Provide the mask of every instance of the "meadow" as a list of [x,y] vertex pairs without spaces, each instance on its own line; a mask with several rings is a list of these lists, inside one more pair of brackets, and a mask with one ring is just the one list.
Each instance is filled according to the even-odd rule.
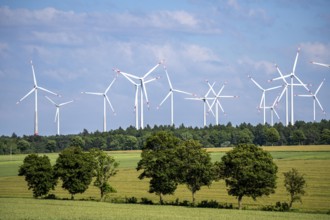
[[[205,211],[208,219],[218,218],[222,215],[235,215],[241,219],[258,219],[253,213],[257,212],[258,217],[276,219],[285,219],[286,214],[290,215],[290,219],[309,219],[317,217],[306,213],[328,213],[330,209],[330,146],[301,146],[289,147],[265,147],[272,155],[279,168],[276,193],[266,197],[259,198],[255,201],[249,198],[243,198],[243,204],[246,210],[242,213],[235,210],[218,210],[165,206],[148,206],[128,204],[101,203],[93,201],[40,200],[32,199],[32,192],[28,190],[24,177],[17,176],[18,167],[22,164],[25,155],[6,155],[0,156],[0,207],[1,219],[11,219],[3,217],[12,212],[24,212],[24,210],[34,210],[23,219],[35,219],[38,213],[43,216],[50,205],[58,212],[75,212],[74,218],[79,219],[79,213],[86,209],[100,210],[94,215],[98,215],[98,219],[108,219],[114,216],[118,219],[131,219],[135,216],[140,219],[152,219],[177,218],[202,219]],[[159,199],[156,195],[148,193],[148,179],[142,180],[138,179],[139,172],[135,169],[140,157],[140,151],[120,151],[116,152],[107,152],[120,162],[119,173],[109,181],[118,192],[110,194],[108,201],[124,201],[128,197],[135,197],[139,199],[145,197],[157,203]],[[283,185],[283,173],[292,168],[296,168],[299,172],[304,174],[307,182],[306,195],[302,197],[303,203],[294,203],[293,207],[295,211],[301,213],[280,213],[252,211],[266,205],[274,205],[277,201],[288,202],[289,197]],[[236,197],[228,196],[224,180],[213,183],[210,187],[203,187],[196,195],[197,202],[204,200],[216,200],[221,203],[231,203],[236,207]],[[191,194],[185,185],[180,185],[174,195],[164,197],[165,201],[184,200],[191,201]],[[85,193],[76,195],[75,200],[98,200],[100,196],[97,188],[91,185]],[[208,149],[213,161],[217,161],[231,148]],[[52,193],[61,199],[71,198],[69,194],[61,188],[59,183],[56,189]],[[58,154],[47,154],[54,164]],[[65,215],[54,215],[54,219],[66,219]],[[330,219],[329,215],[317,215],[318,218]],[[93,219],[89,214],[83,219]],[[49,215],[47,219],[52,219]],[[105,212],[105,214],[96,214]],[[17,219],[22,217],[12,218]]]

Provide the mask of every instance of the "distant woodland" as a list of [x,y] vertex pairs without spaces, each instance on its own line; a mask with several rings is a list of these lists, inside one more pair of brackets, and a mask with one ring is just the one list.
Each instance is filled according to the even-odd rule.
[[158,131],[169,131],[182,140],[192,139],[197,140],[206,148],[216,148],[234,146],[240,143],[252,143],[259,146],[263,146],[300,145],[315,145],[330,144],[330,120],[322,120],[319,122],[310,122],[298,121],[293,125],[285,126],[281,123],[278,123],[273,126],[260,124],[254,125],[243,123],[234,127],[230,122],[226,125],[210,125],[203,128],[195,127],[186,127],[183,124],[177,127],[171,126],[156,126],[152,127],[148,126],[144,129],[137,130],[135,127],[131,126],[125,129],[120,128],[106,132],[90,132],[85,128],[81,133],[72,135],[40,136],[18,136],[14,133],[10,136],[0,136],[0,154],[42,153],[59,152],[70,146],[79,146],[86,150],[93,148],[97,148],[108,151],[121,150],[134,150],[141,149],[144,145],[147,137]]

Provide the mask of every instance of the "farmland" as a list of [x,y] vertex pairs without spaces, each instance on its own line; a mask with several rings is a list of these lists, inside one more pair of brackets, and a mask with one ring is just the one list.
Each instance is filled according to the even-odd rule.
[[[329,212],[330,208],[330,146],[300,146],[296,147],[267,147],[265,149],[271,152],[275,162],[279,167],[276,193],[268,197],[259,198],[255,201],[249,198],[243,198],[243,204],[246,209],[256,209],[266,205],[273,205],[278,201],[288,201],[288,196],[283,185],[283,173],[292,168],[297,168],[301,173],[305,174],[305,178],[307,182],[306,194],[303,198],[303,204],[296,203],[292,206],[296,211],[325,213]],[[79,206],[85,205],[89,207],[96,206],[103,210],[107,207],[112,210],[117,209],[125,210],[131,208],[137,212],[144,215],[144,206],[138,205],[99,203],[76,201],[62,201],[38,200],[32,199],[32,192],[28,190],[24,178],[17,176],[17,170],[26,155],[0,156],[0,200],[2,204],[7,204],[14,203],[16,208],[23,203],[35,204],[39,207],[46,206],[50,203],[56,207],[62,207],[61,204],[65,204],[63,208],[70,202],[80,202]],[[121,151],[117,152],[109,152],[117,161],[121,161],[118,174],[110,180],[111,184],[118,192],[111,194],[109,200],[124,201],[126,197],[135,197],[139,199],[145,197],[158,203],[158,197],[148,193],[148,180],[140,180],[137,178],[139,174],[135,169],[136,165],[140,158],[140,151]],[[201,191],[197,192],[196,197],[197,202],[204,200],[216,200],[221,203],[232,203],[236,207],[236,198],[227,195],[226,188],[223,180],[212,184],[210,188],[204,187]],[[194,216],[203,215],[204,210],[179,207],[162,207],[154,206],[149,216],[139,217],[153,219],[152,212],[164,212],[169,209],[175,213],[178,209],[178,218],[180,217],[179,213],[192,213],[191,209],[197,212]],[[184,200],[191,200],[191,195],[186,186],[180,185],[174,195],[164,197],[165,201]],[[84,194],[75,195],[77,200],[82,200],[99,199],[99,191],[92,184]],[[230,148],[218,148],[214,149],[207,149],[211,154],[213,162],[219,160]],[[54,193],[58,198],[70,198],[70,195],[61,188],[59,183]],[[220,213],[231,213],[232,210],[207,210],[211,217],[214,211],[216,217]],[[58,154],[47,154],[54,164]],[[5,206],[1,205],[1,213],[4,213]],[[125,216],[117,215],[119,219],[125,219]],[[248,215],[251,211],[243,211]],[[304,216],[309,219],[309,215],[305,214]],[[32,215],[27,218],[34,219]],[[262,211],[262,215],[268,215]],[[261,214],[259,210],[257,215]],[[289,218],[295,218],[293,215]],[[301,215],[299,218],[304,219]],[[104,218],[100,215],[100,219]]]

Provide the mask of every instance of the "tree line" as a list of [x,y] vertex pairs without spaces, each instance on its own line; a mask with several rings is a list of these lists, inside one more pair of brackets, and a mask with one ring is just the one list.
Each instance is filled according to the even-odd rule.
[[[154,133],[146,139],[146,144],[142,147],[141,158],[137,165],[136,170],[140,172],[139,179],[149,178],[149,193],[154,193],[159,196],[160,204],[164,204],[162,196],[173,194],[179,184],[185,184],[192,195],[192,205],[195,206],[195,194],[204,186],[209,186],[215,181],[224,180],[227,187],[228,194],[237,198],[238,202],[238,208],[242,209],[242,197],[250,197],[254,199],[274,193],[276,188],[277,168],[270,153],[253,144],[239,144],[213,164],[210,155],[198,141],[192,139],[184,140],[177,137],[171,132],[160,131]],[[73,140],[68,148],[64,149],[59,155],[54,166],[51,165],[48,157],[35,154],[28,155],[19,169],[19,175],[24,176],[30,190],[32,189],[34,198],[47,196],[50,190],[56,187],[58,179],[62,179],[62,188],[69,191],[73,200],[75,194],[85,192],[95,176],[94,186],[100,188],[101,200],[102,202],[107,194],[114,191],[108,180],[117,173],[118,163],[109,155],[99,149],[91,149],[85,153],[80,147],[75,146],[76,142]],[[301,197],[304,193],[305,181],[302,175],[296,169],[284,173],[285,179],[284,185],[290,194],[290,209],[294,201],[301,201]]]
[[80,133],[75,135],[37,136],[25,136],[19,137],[14,133],[10,136],[0,136],[0,154],[38,153],[59,152],[68,147],[72,139],[77,139],[77,144],[85,150],[96,148],[104,150],[131,150],[142,149],[146,140],[153,132],[162,131],[171,131],[177,137],[184,140],[193,139],[199,141],[204,148],[234,146],[243,143],[251,143],[258,146],[277,145],[309,145],[330,144],[330,120],[322,120],[319,122],[310,122],[298,121],[293,125],[285,126],[281,123],[278,123],[273,126],[259,124],[254,126],[248,123],[243,123],[234,127],[231,123],[224,125],[210,125],[202,128],[196,127],[187,127],[182,124],[178,127],[170,126],[156,125],[152,128],[149,126],[143,129],[137,129],[132,126],[125,129],[120,128],[106,132],[90,132],[85,129]]

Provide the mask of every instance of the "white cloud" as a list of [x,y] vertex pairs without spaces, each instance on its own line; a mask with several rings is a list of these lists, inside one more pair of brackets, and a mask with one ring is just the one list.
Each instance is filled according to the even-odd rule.
[[238,64],[245,66],[245,69],[248,70],[262,72],[265,74],[269,75],[274,73],[276,70],[274,66],[274,63],[268,62],[270,61],[262,60],[256,61],[248,57],[244,57],[238,60]]
[[322,61],[327,61],[324,59],[330,59],[330,45],[318,42],[304,42],[306,43],[301,43],[301,48],[305,55],[310,61],[313,59],[318,59]]

